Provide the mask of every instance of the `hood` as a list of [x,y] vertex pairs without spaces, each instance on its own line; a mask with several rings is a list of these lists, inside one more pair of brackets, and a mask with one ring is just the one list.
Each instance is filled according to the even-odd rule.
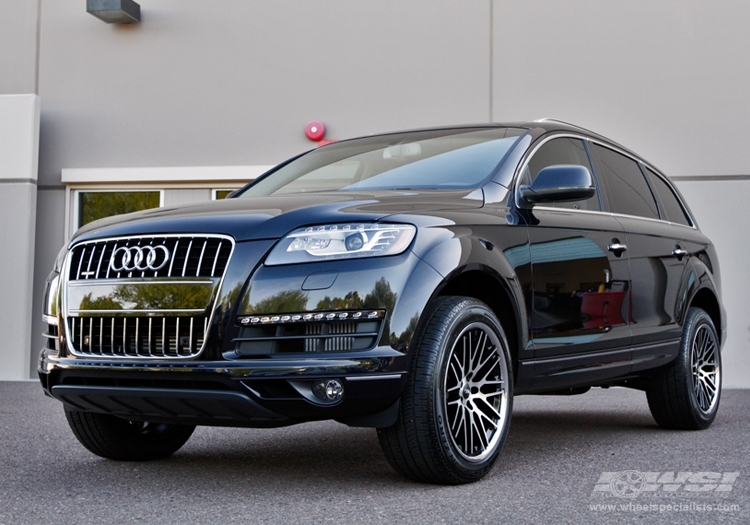
[[393,214],[403,214],[482,207],[483,203],[482,189],[468,190],[390,191],[317,193],[229,199],[198,204],[154,209],[106,218],[90,223],[76,232],[73,242],[109,237],[182,233],[214,233],[230,235],[238,241],[280,238],[293,229],[308,225],[349,222],[376,221]]

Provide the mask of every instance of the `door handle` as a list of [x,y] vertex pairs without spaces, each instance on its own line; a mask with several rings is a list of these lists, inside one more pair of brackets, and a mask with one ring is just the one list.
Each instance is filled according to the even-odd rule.
[[627,245],[620,243],[619,239],[614,238],[616,239],[612,239],[612,243],[608,245],[608,250],[614,253],[616,257],[620,257],[627,249]]
[[680,261],[685,257],[689,255],[688,251],[683,249],[680,245],[676,245],[672,252],[672,255],[678,259]]

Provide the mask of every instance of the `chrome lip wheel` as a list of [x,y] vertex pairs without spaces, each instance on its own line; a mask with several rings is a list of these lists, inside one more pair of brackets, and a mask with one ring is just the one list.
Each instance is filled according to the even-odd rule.
[[508,368],[500,341],[492,329],[484,323],[476,322],[464,328],[457,338],[448,356],[444,379],[444,406],[450,439],[459,455],[469,462],[480,462],[495,452],[502,437],[508,416],[508,393],[505,388],[506,380],[508,376]]
[[698,407],[705,414],[711,413],[717,403],[721,372],[717,357],[718,347],[713,333],[707,326],[703,325],[698,328],[693,339],[691,347],[691,367],[693,383],[693,390]]

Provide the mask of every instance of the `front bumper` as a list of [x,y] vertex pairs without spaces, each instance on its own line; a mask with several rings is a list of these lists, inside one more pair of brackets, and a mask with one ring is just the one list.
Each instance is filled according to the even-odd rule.
[[[39,378],[46,393],[63,402],[69,409],[110,414],[132,420],[197,425],[255,427],[274,427],[321,419],[335,419],[353,426],[389,426],[395,422],[398,398],[406,382],[405,355],[390,348],[378,348],[367,352],[367,357],[332,357],[244,360],[240,362],[214,361],[171,362],[163,361],[86,360],[79,358],[60,358],[55,351],[43,348],[39,363]],[[323,379],[337,379],[344,385],[344,396],[339,402],[327,404],[305,395],[313,383]]]
[[[353,426],[387,427],[395,423],[399,397],[405,387],[410,358],[408,349],[418,318],[442,278],[434,269],[409,252],[393,257],[333,261],[274,267],[258,266],[272,241],[236,243],[201,350],[195,355],[151,355],[153,342],[152,331],[127,332],[123,323],[121,340],[102,353],[102,323],[90,324],[86,330],[79,329],[76,351],[70,349],[71,327],[60,330],[68,339],[63,344],[56,328],[50,330],[48,345],[40,355],[39,376],[46,393],[64,403],[69,409],[110,414],[129,420],[219,426],[270,427],[331,418]],[[324,380],[338,380],[345,394],[334,402],[322,402],[311,395],[314,383]],[[308,314],[325,315],[326,320],[298,320]],[[359,313],[379,313],[376,319],[354,317]],[[331,329],[315,325],[327,323],[331,314]]]

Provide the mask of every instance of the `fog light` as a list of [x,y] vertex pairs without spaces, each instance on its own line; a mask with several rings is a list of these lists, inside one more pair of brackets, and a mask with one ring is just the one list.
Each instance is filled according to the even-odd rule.
[[325,402],[332,402],[340,400],[343,396],[344,392],[343,384],[339,380],[333,379],[317,381],[313,386],[312,391],[315,397]]

